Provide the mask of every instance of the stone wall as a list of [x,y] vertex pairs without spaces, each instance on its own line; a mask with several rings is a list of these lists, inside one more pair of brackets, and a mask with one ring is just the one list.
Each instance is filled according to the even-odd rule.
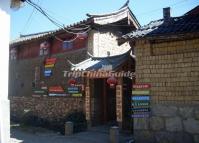
[[150,118],[142,119],[134,119],[134,130],[135,136],[139,142],[158,142],[171,143],[169,142],[180,143],[193,143],[191,142],[199,143],[199,121],[198,117],[199,107],[199,39],[189,39],[191,40],[167,41],[156,41],[150,42],[147,40],[138,40],[135,45],[136,65],[136,83],[147,83],[151,84],[151,109],[152,115]]
[[50,120],[55,120],[64,118],[68,113],[76,111],[83,111],[84,113],[84,98],[66,97],[38,97],[40,98],[32,97],[18,97],[12,96],[14,97],[10,97],[10,104],[11,114],[12,118],[14,116],[18,118],[22,117],[22,116],[25,112],[30,111],[35,115],[41,118],[47,119]]

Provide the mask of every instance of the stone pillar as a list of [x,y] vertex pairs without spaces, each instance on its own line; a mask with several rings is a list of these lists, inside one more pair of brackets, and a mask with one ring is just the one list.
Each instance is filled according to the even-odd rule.
[[89,83],[89,79],[87,79],[87,83],[85,84],[87,84],[85,90],[85,109],[86,117],[88,128],[91,127],[91,103],[90,90]]
[[71,122],[66,122],[65,125],[65,135],[72,135],[73,133],[73,123]]
[[119,128],[116,126],[114,126],[110,128],[110,135],[109,133],[110,137],[110,143],[119,143]]
[[119,79],[118,80],[118,85],[116,87],[116,116],[118,124],[120,128],[121,129],[122,129],[123,115],[123,93],[122,82],[122,78],[121,78]]
[[2,67],[0,71],[0,80],[1,78],[0,87],[0,143],[9,143],[10,141],[10,109],[8,97],[8,76],[9,70],[8,72],[9,60],[9,46],[10,20],[10,0],[1,0],[0,3],[0,24],[1,22],[0,31],[0,45],[1,49],[0,54],[0,64]]

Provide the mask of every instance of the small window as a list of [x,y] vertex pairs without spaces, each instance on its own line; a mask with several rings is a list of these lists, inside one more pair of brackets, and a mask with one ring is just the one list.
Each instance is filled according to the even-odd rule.
[[73,42],[71,41],[64,41],[63,44],[63,49],[71,49],[73,46]]
[[40,45],[39,55],[41,56],[50,54],[49,53],[49,50],[50,46],[49,42],[45,41],[46,42],[42,42]]
[[17,51],[14,47],[12,50],[11,48],[10,55],[10,59],[12,60],[16,60],[17,58]]

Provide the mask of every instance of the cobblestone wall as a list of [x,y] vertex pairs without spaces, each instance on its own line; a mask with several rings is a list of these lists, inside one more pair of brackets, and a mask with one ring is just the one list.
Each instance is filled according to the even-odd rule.
[[134,122],[135,136],[139,142],[144,142],[143,139],[145,139],[149,142],[161,142],[168,143],[172,142],[176,143],[193,143],[191,142],[199,143],[199,120],[198,116],[199,110],[199,39],[193,39],[191,40],[180,41],[162,42],[160,43],[156,41],[152,43],[148,41],[144,40],[140,40],[136,42],[135,50],[136,60],[136,83],[150,83],[152,87],[151,90],[152,114],[151,118],[145,119],[135,119]]
[[60,119],[64,117],[69,113],[75,111],[83,111],[84,113],[84,98],[63,97],[38,97],[40,98],[32,97],[18,97],[12,96],[14,97],[10,97],[10,103],[11,115],[16,117],[19,118],[27,111],[31,111],[34,115],[38,116],[38,117],[50,120],[55,120]]

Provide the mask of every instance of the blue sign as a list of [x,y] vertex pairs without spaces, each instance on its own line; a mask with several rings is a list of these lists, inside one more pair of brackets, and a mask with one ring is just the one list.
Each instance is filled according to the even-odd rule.
[[132,100],[136,100],[134,101],[139,100],[150,100],[150,97],[148,96],[132,96]]

